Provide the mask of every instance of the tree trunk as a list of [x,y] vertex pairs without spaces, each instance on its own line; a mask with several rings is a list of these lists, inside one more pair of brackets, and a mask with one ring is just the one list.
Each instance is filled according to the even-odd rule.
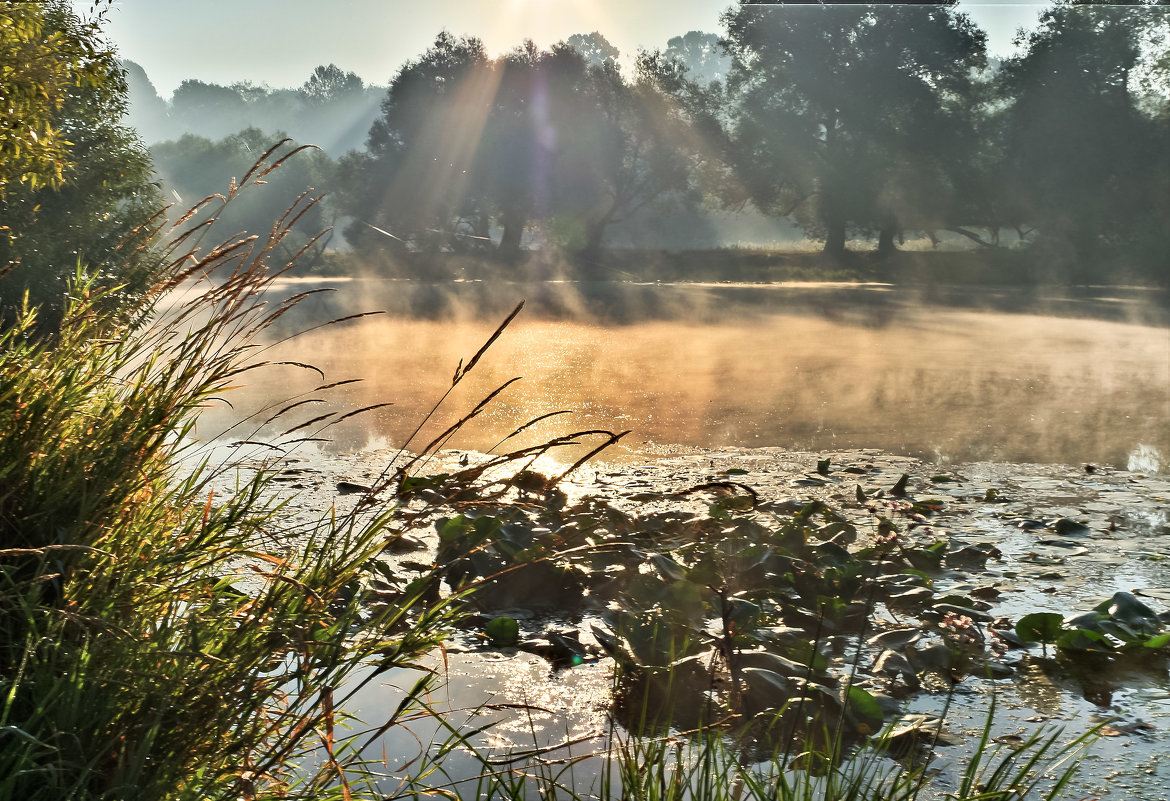
[[586,223],[586,235],[584,247],[578,254],[578,259],[583,272],[597,274],[600,270],[600,264],[602,256],[602,246],[606,229],[613,221],[615,214],[615,209],[611,207],[604,215],[597,219]]
[[897,234],[897,228],[895,224],[890,223],[882,226],[880,230],[878,246],[877,251],[879,255],[889,255],[896,252],[895,238]]
[[824,253],[834,255],[843,255],[846,251],[846,227],[845,220],[835,215],[826,220],[826,224],[827,232]]
[[522,214],[508,213],[503,215],[500,222],[503,229],[502,236],[498,249],[499,256],[511,259],[519,256],[521,247],[521,240],[526,223],[525,219]]

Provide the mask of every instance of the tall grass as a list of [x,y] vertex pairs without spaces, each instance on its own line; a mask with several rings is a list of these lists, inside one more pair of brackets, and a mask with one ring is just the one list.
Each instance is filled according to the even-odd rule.
[[[383,546],[388,510],[295,525],[268,491],[272,470],[241,474],[236,492],[220,497],[211,488],[225,467],[197,461],[190,435],[200,408],[222,396],[243,372],[258,367],[256,337],[298,301],[267,307],[262,294],[289,265],[270,266],[269,257],[294,223],[318,199],[303,195],[265,238],[237,237],[202,250],[215,211],[281,161],[274,148],[228,195],[207,200],[211,218],[176,234],[162,251],[168,262],[148,297],[131,307],[113,302],[79,273],[56,333],[47,336],[28,307],[0,340],[0,799],[234,799],[351,797],[350,785],[363,775],[358,757],[341,747],[342,708],[359,665],[408,665],[436,643],[449,613],[443,605],[422,605],[425,579],[406,589],[395,604],[365,604],[364,577]],[[202,287],[176,303],[171,296],[199,278]]]

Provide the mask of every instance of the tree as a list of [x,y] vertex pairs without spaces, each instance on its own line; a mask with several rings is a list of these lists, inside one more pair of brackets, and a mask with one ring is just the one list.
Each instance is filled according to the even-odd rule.
[[[154,165],[167,190],[177,201],[176,212],[181,213],[204,198],[223,193],[231,181],[241,179],[264,152],[284,138],[283,134],[267,134],[255,128],[248,129],[216,141],[188,133],[176,140],[158,143],[151,148]],[[295,155],[264,180],[263,185],[251,186],[237,197],[219,216],[218,228],[222,231],[265,237],[301,192],[309,191],[319,194],[335,187],[336,165],[322,150],[313,149]],[[337,208],[327,201],[312,206],[280,244],[284,258],[290,259],[308,240],[333,225]],[[297,264],[310,270],[321,257],[332,236],[328,232]],[[291,142],[274,155],[274,160],[298,146]],[[219,210],[213,205],[205,213]]]
[[558,133],[551,169],[551,213],[559,222],[571,248],[578,251],[587,265],[597,261],[607,228],[654,204],[682,201],[690,196],[693,147],[692,129],[684,109],[662,85],[650,59],[639,58],[633,82],[625,81],[615,61],[592,67],[572,46],[555,46],[547,61],[549,118]]
[[65,20],[62,2],[43,3],[6,3],[0,6],[0,162],[0,199],[18,183],[34,190],[42,186],[58,186],[69,161],[68,140],[57,126],[57,116],[68,98],[79,87],[97,88],[106,80],[113,66],[113,55],[98,38],[98,21],[83,22],[75,17]]
[[170,107],[158,93],[142,66],[132,61],[124,59],[119,62],[126,76],[128,100],[126,123],[137,130],[140,137],[147,143],[159,142],[177,135],[175,122],[170,115]]
[[248,102],[238,86],[227,87],[194,79],[185,79],[175,90],[172,96],[172,112],[181,130],[211,136],[221,136],[244,129],[249,124]]
[[565,40],[565,44],[580,54],[588,66],[604,68],[617,66],[620,50],[611,44],[601,33],[595,31],[588,34],[573,34]]
[[530,40],[499,59],[493,65],[498,77],[498,84],[484,132],[481,151],[484,155],[483,172],[487,197],[502,232],[498,252],[505,260],[519,257],[524,232],[533,217],[546,218],[549,204],[549,171],[554,143],[553,132],[547,117],[547,103],[540,102],[545,60],[549,54],[540,52]]
[[1003,64],[998,83],[1002,101],[1003,185],[1014,203],[1013,215],[1037,229],[1039,247],[1074,278],[1089,279],[1134,257],[1143,250],[1165,269],[1167,246],[1165,219],[1168,164],[1166,145],[1142,95],[1140,81],[1152,76],[1147,62],[1151,44],[1164,39],[1168,17],[1141,7],[1060,3],[1042,15],[1037,28],[1019,40],[1025,52]]
[[347,189],[346,208],[358,221],[346,231],[350,241],[364,246],[431,251],[477,249],[489,241],[489,212],[484,196],[484,179],[477,155],[494,99],[497,77],[480,39],[454,36],[444,30],[422,56],[406,63],[393,79],[367,140],[367,152],[346,158],[342,167]]
[[363,91],[364,85],[360,77],[354,72],[345,72],[333,63],[326,66],[317,66],[300,90],[300,94],[310,106],[324,106],[344,100]]
[[10,230],[10,236],[0,238],[0,266],[7,266],[0,284],[0,302],[10,310],[20,304],[25,290],[34,304],[46,307],[46,319],[62,301],[67,282],[80,265],[100,276],[99,286],[122,286],[129,294],[145,288],[156,265],[147,244],[151,239],[154,216],[162,206],[148,155],[134,133],[121,122],[126,109],[127,82],[111,51],[103,47],[92,24],[79,21],[65,1],[40,4],[42,38],[49,42],[74,41],[93,58],[77,68],[91,78],[76,78],[64,91],[59,105],[50,94],[42,97],[42,106],[32,105],[34,116],[43,121],[58,144],[68,142],[67,161],[60,164],[60,181],[54,186],[28,180],[9,186],[0,204],[0,218]]
[[731,60],[723,51],[718,34],[690,31],[684,35],[673,37],[667,41],[667,47],[662,56],[678,62],[687,70],[689,79],[705,86],[717,81],[723,81],[727,76]]
[[810,235],[823,239],[827,253],[843,254],[850,225],[880,231],[879,249],[892,250],[895,236],[905,227],[942,228],[949,222],[939,214],[952,205],[949,167],[962,161],[972,107],[975,73],[985,65],[985,35],[950,3],[891,6],[789,3],[776,6],[746,2],[725,14],[726,44],[732,63],[727,83],[730,102],[731,156],[744,196],[768,214],[795,217]]
[[335,64],[317,67],[295,95],[296,108],[287,112],[274,108],[281,92],[270,92],[267,101],[272,120],[288,119],[280,126],[294,132],[298,139],[314,143],[331,153],[342,153],[360,146],[378,115],[379,99],[383,90],[368,89],[356,73],[344,71]]

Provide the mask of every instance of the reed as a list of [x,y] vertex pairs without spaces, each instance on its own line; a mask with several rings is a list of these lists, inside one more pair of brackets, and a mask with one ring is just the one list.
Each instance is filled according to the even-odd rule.
[[[219,210],[289,156],[277,147],[265,154],[245,180],[201,204],[209,217],[171,232],[159,251],[165,263],[148,295],[128,307],[79,271],[56,333],[46,335],[29,307],[0,336],[0,710],[0,799],[348,798],[364,774],[359,756],[344,746],[345,696],[358,688],[351,678],[359,667],[410,665],[438,641],[452,614],[445,604],[422,604],[425,581],[405,590],[394,604],[368,605],[366,577],[383,546],[392,509],[295,525],[269,490],[273,469],[239,472],[235,464],[212,464],[190,436],[200,409],[224,396],[243,373],[266,365],[256,338],[299,299],[268,307],[263,293],[292,263],[270,265],[275,248],[318,197],[301,196],[266,237],[237,236],[204,248]],[[225,474],[236,476],[236,491],[225,496],[212,489]],[[275,447],[294,448],[300,432]]]

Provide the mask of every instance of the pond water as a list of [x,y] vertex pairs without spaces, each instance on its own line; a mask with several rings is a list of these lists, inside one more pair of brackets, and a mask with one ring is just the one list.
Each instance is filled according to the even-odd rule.
[[[521,376],[450,442],[451,446],[485,451],[530,419],[563,410],[507,443],[520,446],[586,428],[631,432],[605,457],[639,459],[671,452],[671,447],[784,447],[811,451],[866,447],[941,463],[992,461],[1100,464],[1156,472],[1170,453],[1170,306],[1166,293],[1122,288],[906,288],[880,284],[695,285],[454,283],[437,286],[400,280],[287,281],[281,291],[330,290],[309,297],[271,333],[281,338],[341,316],[366,311],[386,312],[300,334],[263,356],[314,364],[331,381],[358,377],[363,381],[320,396],[329,403],[304,407],[306,419],[332,409],[345,411],[381,403],[393,404],[350,419],[324,433],[333,453],[351,452],[372,445],[419,448],[507,380]],[[252,385],[231,395],[232,408],[211,409],[201,422],[204,436],[277,398],[310,397],[320,377],[304,368],[284,367],[251,373]],[[527,306],[433,417],[426,415],[448,388],[457,365],[468,360],[520,299]],[[257,432],[269,440],[289,425]],[[241,425],[230,436],[242,438],[255,432]]]
[[[282,318],[261,358],[316,366],[284,365],[250,373],[252,384],[229,394],[232,405],[210,408],[199,422],[202,438],[230,427],[229,439],[277,441],[302,420],[390,403],[319,431],[312,424],[284,436],[328,439],[294,449],[312,467],[290,476],[298,504],[323,510],[339,503],[338,480],[372,484],[398,448],[420,449],[499,386],[521,376],[445,445],[472,451],[507,450],[579,430],[630,431],[583,480],[626,493],[678,489],[730,472],[768,498],[820,496],[836,507],[853,499],[854,475],[808,479],[820,455],[881,463],[866,492],[913,472],[919,492],[947,498],[952,544],[996,542],[1005,560],[977,577],[955,574],[938,585],[996,589],[996,616],[1086,609],[1116,590],[1138,591],[1162,608],[1167,581],[1165,476],[1170,449],[1170,306],[1165,293],[1119,288],[1064,290],[905,288],[884,285],[425,284],[396,281],[287,281],[283,293],[325,289]],[[1033,654],[1023,655],[1009,680],[962,682],[952,703],[936,691],[911,700],[906,711],[936,713],[949,704],[948,724],[964,741],[941,776],[971,753],[992,693],[1004,694],[994,734],[1008,739],[1036,725],[1065,723],[1077,735],[1095,720],[1116,719],[1121,736],[1098,745],[1077,788],[1082,796],[1119,789],[1144,799],[1170,779],[1170,761],[1160,761],[1170,729],[1170,689],[1164,668],[1086,688],[1074,677],[1027,676]],[[428,700],[451,724],[475,727],[494,722],[481,745],[498,754],[567,741],[573,745],[550,756],[570,760],[605,745],[613,716],[609,659],[558,672],[533,653],[479,649],[474,639],[457,637],[433,665],[447,679]],[[389,789],[444,732],[432,719],[375,739],[365,754],[383,767]],[[399,673],[372,684],[355,701],[364,719],[378,722],[391,713],[416,675]],[[429,419],[459,364],[466,364],[521,298],[526,307]],[[1094,533],[1074,546],[1022,526],[1021,520],[1083,519]],[[445,762],[446,780],[472,783],[483,767],[467,755]],[[318,398],[277,424],[258,425],[288,401]],[[551,622],[516,609],[525,636],[537,636]],[[930,483],[940,469],[962,477],[952,491]],[[505,443],[500,441],[529,420],[562,410]],[[366,311],[385,312],[314,329],[329,320]],[[601,766],[581,763],[580,780],[593,783]],[[363,381],[319,393],[318,385],[351,378]],[[998,487],[1012,502],[986,503],[986,492]],[[588,620],[555,620],[552,624],[589,631]],[[1151,474],[1132,479],[1113,470]],[[601,441],[590,435],[579,451]]]

